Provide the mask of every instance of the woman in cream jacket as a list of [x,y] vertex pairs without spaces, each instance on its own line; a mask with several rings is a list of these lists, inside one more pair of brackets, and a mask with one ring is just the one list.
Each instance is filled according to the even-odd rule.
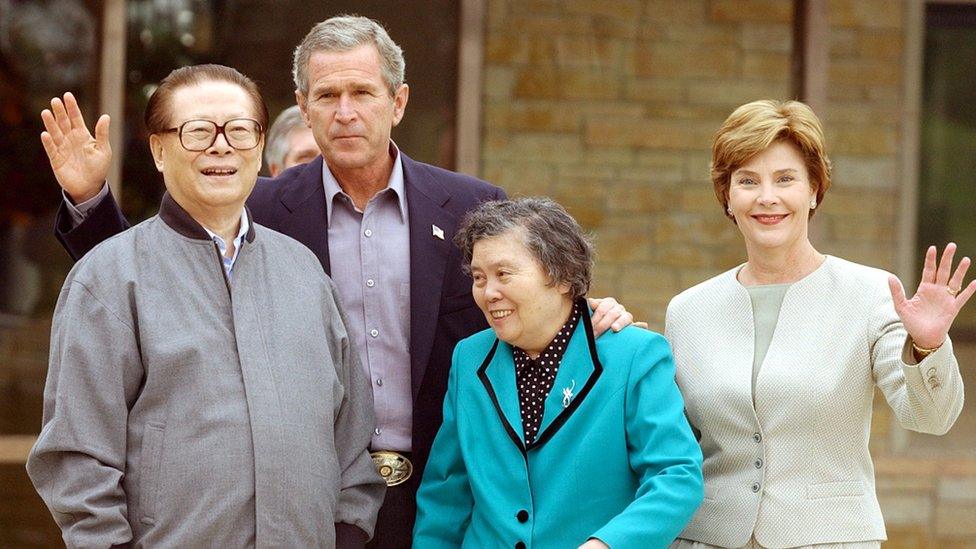
[[934,246],[928,249],[919,287],[909,300],[897,278],[885,272],[819,253],[808,239],[808,223],[831,183],[821,124],[808,106],[797,102],[756,101],[734,111],[716,135],[713,146],[711,175],[719,203],[744,236],[748,262],[679,294],[669,305],[666,326],[690,423],[700,432],[706,499],[672,548],[728,547],[878,547],[886,535],[876,495],[868,444],[874,389],[877,385],[903,427],[925,433],[946,434],[963,407],[963,384],[947,333],[957,313],[976,290],[976,282],[962,287],[970,261],[965,257],[952,272],[955,244],[947,245],[938,263]]

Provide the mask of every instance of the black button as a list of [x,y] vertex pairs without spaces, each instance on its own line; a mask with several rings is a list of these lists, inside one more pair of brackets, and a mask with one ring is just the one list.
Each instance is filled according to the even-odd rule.
[[755,434],[754,432],[753,438],[756,443],[760,443],[762,440],[762,436],[760,433],[756,432]]
[[523,542],[520,541],[515,544],[515,549],[526,549],[526,546],[524,542]]
[[761,487],[759,483],[754,483],[752,486],[752,491],[758,493]]
[[762,467],[763,463],[763,460],[761,459],[757,459],[754,464],[757,469]]
[[521,523],[524,523],[528,521],[529,515],[527,511],[528,510],[522,510],[518,511],[516,515],[517,520]]

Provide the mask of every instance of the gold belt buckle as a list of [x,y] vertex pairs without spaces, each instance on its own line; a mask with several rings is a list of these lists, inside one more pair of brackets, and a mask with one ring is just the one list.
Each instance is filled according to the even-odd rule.
[[396,452],[390,451],[377,451],[370,454],[374,464],[380,476],[384,478],[388,487],[399,485],[409,479],[413,471],[412,463],[404,456]]

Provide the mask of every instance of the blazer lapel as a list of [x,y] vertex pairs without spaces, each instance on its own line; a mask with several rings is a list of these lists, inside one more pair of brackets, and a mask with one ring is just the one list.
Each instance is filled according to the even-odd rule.
[[501,342],[496,338],[494,342],[477,373],[480,380],[493,404],[498,416],[510,438],[524,455],[526,449],[515,377],[515,367],[511,346]]
[[431,351],[438,318],[441,293],[446,266],[453,244],[450,239],[456,230],[457,218],[442,207],[450,200],[450,195],[424,171],[422,167],[400,151],[407,202],[410,243],[410,344],[412,393],[415,400],[424,377]]
[[306,165],[304,170],[282,192],[280,201],[289,213],[281,221],[279,226],[273,228],[298,240],[311,250],[318,258],[327,274],[331,274],[328,240],[328,223],[324,185],[322,180],[323,158],[320,156]]
[[590,316],[592,312],[585,306],[580,320],[570,340],[560,364],[551,390],[544,404],[543,416],[536,439],[527,447],[530,449],[542,445],[554,435],[577,409],[587,396],[602,373],[603,369],[597,355]]

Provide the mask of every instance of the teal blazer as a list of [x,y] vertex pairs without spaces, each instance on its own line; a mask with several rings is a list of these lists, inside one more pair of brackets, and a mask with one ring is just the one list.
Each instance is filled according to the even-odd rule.
[[573,549],[593,536],[615,549],[667,547],[690,519],[703,499],[702,455],[683,413],[683,401],[674,380],[674,367],[669,346],[661,335],[634,326],[594,339],[589,314],[584,314],[571,338],[544,408],[543,419],[535,442],[524,444],[511,346],[498,340],[489,328],[459,342],[454,350],[442,425],[436,437],[417,497],[418,513],[414,531],[415,548],[476,548]]

